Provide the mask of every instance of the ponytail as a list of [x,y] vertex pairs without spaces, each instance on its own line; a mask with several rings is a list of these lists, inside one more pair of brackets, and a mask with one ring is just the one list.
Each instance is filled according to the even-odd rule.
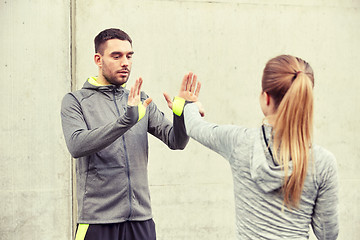
[[[313,115],[313,73],[311,67],[306,62],[301,59],[290,56],[283,55],[269,61],[264,70],[263,83],[263,90],[267,92],[277,101],[276,106],[275,120],[273,128],[274,150],[275,159],[284,170],[284,180],[282,188],[283,192],[285,205],[289,207],[291,206],[298,207],[308,169],[308,163],[310,158],[309,149],[312,143]],[[290,159],[292,164],[292,171],[289,177],[289,171]]]

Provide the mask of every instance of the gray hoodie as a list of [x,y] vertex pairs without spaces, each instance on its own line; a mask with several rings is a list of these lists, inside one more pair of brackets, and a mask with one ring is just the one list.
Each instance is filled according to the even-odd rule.
[[[274,163],[266,146],[261,128],[255,128],[251,129],[232,125],[218,125],[207,122],[200,117],[196,104],[187,104],[184,110],[185,124],[188,135],[207,147],[222,155],[230,164],[233,176],[235,200],[237,239],[309,239],[309,226],[312,225],[313,230],[318,239],[336,239],[339,231],[338,220],[338,186],[336,162],[334,156],[325,149],[315,145],[311,148],[314,158],[314,162],[310,162],[300,202],[299,208],[289,209],[283,205],[283,198],[281,190],[284,173],[281,168]],[[271,126],[265,126],[265,133],[267,142],[271,142]],[[291,173],[291,164],[289,174]]]
[[[147,220],[152,218],[147,172],[148,156],[148,132],[161,140],[171,149],[184,149],[189,139],[185,132],[183,117],[174,115],[173,124],[165,118],[164,114],[152,103],[147,107],[145,116],[139,120],[138,107],[127,106],[127,102],[129,91],[125,88],[112,85],[106,86],[94,86],[87,81],[81,90],[66,94],[62,103],[61,114],[63,130],[67,146],[73,157],[77,158],[76,163],[78,211],[78,222],[91,224],[114,223],[130,220],[135,221]],[[140,100],[144,100],[148,97],[142,91]]]

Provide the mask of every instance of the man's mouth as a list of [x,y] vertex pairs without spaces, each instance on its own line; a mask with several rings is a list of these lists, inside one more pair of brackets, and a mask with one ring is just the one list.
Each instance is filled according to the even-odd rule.
[[127,77],[129,75],[129,71],[125,70],[120,70],[122,71],[117,71],[117,73],[121,75],[123,77]]

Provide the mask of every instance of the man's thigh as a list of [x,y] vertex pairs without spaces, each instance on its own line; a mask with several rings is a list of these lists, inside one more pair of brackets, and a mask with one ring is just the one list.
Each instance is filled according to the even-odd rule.
[[120,223],[106,224],[78,224],[78,227],[75,240],[156,240],[155,224],[153,220],[152,219],[144,221],[129,221]]
[[119,240],[129,240],[127,239],[136,240],[156,240],[156,236],[155,225],[154,221],[151,218],[150,220],[144,221],[134,221],[126,222],[127,224],[126,232],[121,234],[123,238],[119,238]]

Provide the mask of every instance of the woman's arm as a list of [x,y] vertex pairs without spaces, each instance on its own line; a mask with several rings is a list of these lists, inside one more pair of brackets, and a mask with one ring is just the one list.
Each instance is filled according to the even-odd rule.
[[316,201],[312,218],[312,226],[314,233],[318,239],[324,239],[328,240],[333,239],[337,239],[338,234],[339,230],[338,217],[338,181],[336,161],[334,156],[328,152],[326,159],[324,166],[323,164],[324,169],[317,175],[321,180]]

